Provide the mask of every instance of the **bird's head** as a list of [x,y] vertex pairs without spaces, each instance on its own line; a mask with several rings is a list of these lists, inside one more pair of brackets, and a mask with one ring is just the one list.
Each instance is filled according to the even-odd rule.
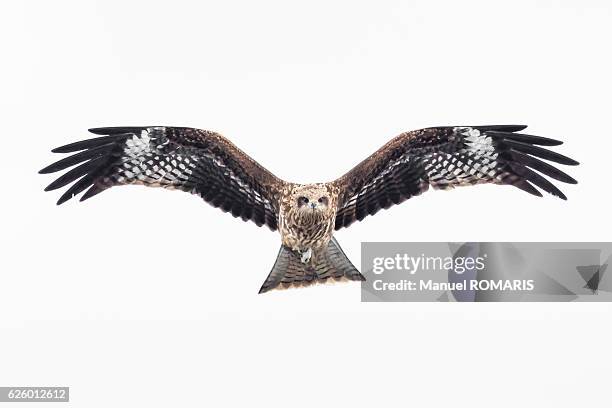
[[324,184],[311,184],[309,185],[302,185],[296,186],[293,190],[291,198],[291,205],[296,211],[296,215],[306,220],[311,219],[319,219],[334,212],[329,190]]

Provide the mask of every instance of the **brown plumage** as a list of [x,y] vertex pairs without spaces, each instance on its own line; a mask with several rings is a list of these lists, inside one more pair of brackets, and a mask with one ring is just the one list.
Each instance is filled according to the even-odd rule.
[[449,189],[457,186],[491,183],[515,186],[534,195],[542,196],[538,188],[565,200],[566,196],[543,175],[565,183],[577,183],[574,179],[541,159],[565,165],[578,165],[576,161],[538,146],[554,146],[563,143],[556,140],[518,133],[526,126],[492,126],[434,127],[404,133],[393,139],[342,177],[330,183],[300,185],[279,179],[219,134],[203,130],[173,127],[126,127],[89,129],[92,133],[103,136],[55,148],[53,152],[62,153],[79,152],[47,166],[39,173],[50,173],[76,166],[50,184],[45,190],[53,190],[75,182],[59,199],[60,204],[87,189],[81,199],[85,200],[112,186],[130,184],[137,184],[181,190],[199,195],[211,205],[242,219],[280,231],[282,244],[276,263],[260,291],[264,292],[279,287],[299,286],[336,280],[360,280],[364,279],[344,254],[332,234],[337,230],[424,192],[431,186],[437,189]]

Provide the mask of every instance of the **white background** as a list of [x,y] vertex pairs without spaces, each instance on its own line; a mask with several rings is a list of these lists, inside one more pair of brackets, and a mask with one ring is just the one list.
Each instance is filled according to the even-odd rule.
[[358,283],[256,294],[275,260],[280,236],[233,218],[184,193],[134,187],[116,188],[80,204],[75,199],[60,207],[53,205],[61,193],[41,191],[53,179],[35,172],[57,158],[49,149],[86,137],[88,127],[126,125],[181,125],[220,131],[281,178],[302,183],[335,179],[399,132],[427,126],[526,123],[530,132],[567,141],[557,150],[581,161],[581,167],[567,169],[581,184],[561,187],[570,199],[536,198],[511,187],[487,186],[428,193],[336,234],[349,257],[358,265],[361,241],[610,241],[609,184],[612,7],[608,1],[559,1],[251,2],[55,1],[3,1],[0,7],[2,155],[0,290],[0,385],[70,385],[72,407],[139,406],[493,406],[609,406],[610,304],[361,304]]

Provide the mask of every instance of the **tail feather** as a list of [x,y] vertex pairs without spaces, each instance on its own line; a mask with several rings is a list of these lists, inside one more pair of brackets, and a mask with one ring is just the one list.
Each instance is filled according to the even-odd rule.
[[299,255],[296,252],[285,246],[281,246],[277,259],[269,275],[258,293],[263,293],[275,289],[304,286],[308,286],[312,284],[346,280],[357,281],[364,281],[365,279],[361,273],[357,270],[344,253],[335,238],[332,237],[325,252],[314,264],[307,264],[302,262]]

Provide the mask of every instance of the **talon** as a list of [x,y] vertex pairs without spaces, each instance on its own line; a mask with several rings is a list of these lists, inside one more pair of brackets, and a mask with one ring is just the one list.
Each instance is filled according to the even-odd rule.
[[302,263],[306,263],[311,259],[312,253],[312,249],[310,248],[308,248],[308,250],[302,253],[301,256],[301,261]]

